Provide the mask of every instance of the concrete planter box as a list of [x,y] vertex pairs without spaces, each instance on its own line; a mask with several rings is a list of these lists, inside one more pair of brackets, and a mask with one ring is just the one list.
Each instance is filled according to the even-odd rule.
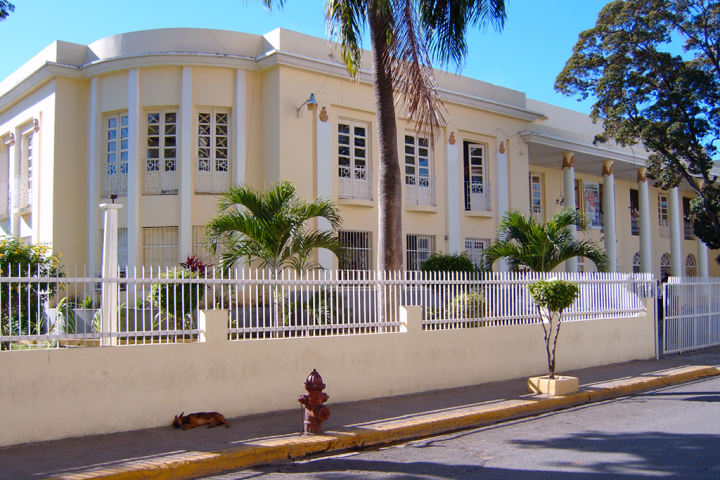
[[579,382],[577,377],[563,376],[557,376],[553,379],[551,379],[547,376],[541,376],[537,377],[532,377],[528,379],[528,385],[530,393],[545,394],[553,396],[561,396],[577,392],[579,389]]

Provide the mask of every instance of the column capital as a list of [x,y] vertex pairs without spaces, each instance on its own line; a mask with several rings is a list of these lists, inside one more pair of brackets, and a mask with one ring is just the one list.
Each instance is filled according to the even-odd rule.
[[700,178],[695,178],[697,179],[694,179],[696,184],[698,188],[702,190],[705,184],[705,183],[704,179]]
[[637,171],[637,179],[638,183],[643,182],[647,182],[648,178],[647,171],[647,169],[643,167],[644,168],[639,168]]
[[607,160],[603,162],[602,171],[602,176],[611,175],[615,174],[614,173],[614,162],[611,160]]
[[574,153],[572,152],[565,152],[561,155],[563,155],[562,165],[562,169],[569,168],[574,168]]
[[117,210],[122,208],[123,206],[122,204],[108,203],[102,203],[104,204],[99,204],[99,208],[102,210],[108,210],[115,209]]

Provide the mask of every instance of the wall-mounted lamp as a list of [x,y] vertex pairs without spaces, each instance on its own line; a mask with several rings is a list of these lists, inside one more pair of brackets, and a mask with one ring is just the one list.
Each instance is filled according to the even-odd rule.
[[308,99],[301,106],[297,108],[297,114],[298,118],[302,116],[304,106],[307,105],[309,111],[315,111],[317,108],[318,104],[315,98],[315,96],[313,92]]
[[556,204],[562,206],[564,205],[564,198],[565,197],[561,196],[556,199]]

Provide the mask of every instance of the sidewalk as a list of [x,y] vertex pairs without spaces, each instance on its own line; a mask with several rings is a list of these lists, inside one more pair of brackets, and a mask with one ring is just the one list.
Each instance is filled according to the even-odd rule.
[[[181,412],[168,412],[168,427],[0,448],[0,479],[43,479],[50,478],[75,479],[108,478],[118,479],[161,478],[186,478],[313,453],[402,440],[551,411],[639,392],[672,383],[678,383],[720,373],[717,369],[681,367],[720,366],[720,348],[698,353],[674,356],[657,361],[639,361],[561,373],[579,376],[582,392],[564,397],[549,398],[527,394],[526,378],[475,386],[352,403],[333,404],[333,386],[328,384],[330,419],[323,425],[326,435],[300,436],[302,417],[301,409],[230,419],[231,428],[198,428],[186,431],[169,427],[174,415]],[[304,379],[298,379],[298,395],[305,393],[301,385]],[[62,406],[58,404],[58,415],[62,415]]]

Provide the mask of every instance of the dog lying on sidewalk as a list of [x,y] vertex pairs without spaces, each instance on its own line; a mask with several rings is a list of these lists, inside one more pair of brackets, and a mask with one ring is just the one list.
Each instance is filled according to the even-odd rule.
[[222,414],[215,412],[204,412],[194,413],[184,416],[184,412],[177,416],[176,415],[172,425],[176,428],[182,427],[183,430],[187,430],[202,425],[209,424],[208,428],[212,428],[222,424],[224,424],[227,428],[231,427]]

